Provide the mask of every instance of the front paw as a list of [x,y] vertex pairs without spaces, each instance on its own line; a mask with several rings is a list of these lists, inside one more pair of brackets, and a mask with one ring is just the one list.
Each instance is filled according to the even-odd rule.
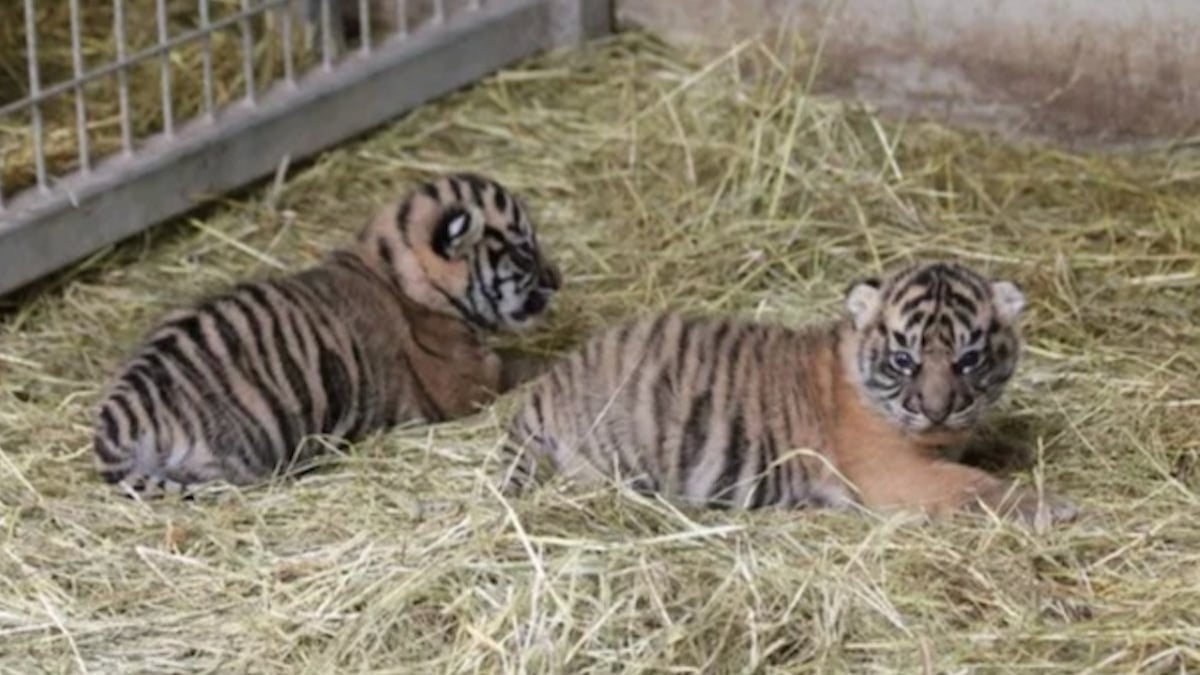
[[1050,493],[1040,493],[1030,488],[1009,486],[1007,490],[1001,491],[997,490],[991,494],[980,495],[991,511],[1002,517],[1033,526],[1035,530],[1042,531],[1054,525],[1072,522],[1081,515],[1080,509],[1071,501]]

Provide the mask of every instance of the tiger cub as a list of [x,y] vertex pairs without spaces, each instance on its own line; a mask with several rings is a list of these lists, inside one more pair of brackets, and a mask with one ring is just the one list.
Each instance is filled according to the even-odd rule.
[[1037,493],[938,455],[939,448],[963,443],[982,414],[998,400],[1017,365],[1021,342],[1015,325],[1026,301],[1011,281],[991,281],[958,264],[936,262],[911,266],[885,278],[859,281],[847,291],[848,318],[800,329],[733,320],[662,315],[645,318],[596,336],[533,381],[508,429],[504,489],[510,495],[523,488],[546,461],[569,478],[591,482],[615,476],[641,492],[660,494],[684,503],[750,509],[769,505],[845,507],[857,503],[871,509],[914,508],[937,515],[982,505],[1003,514],[1042,523],[1075,518],[1074,506],[1051,496],[1041,504]]
[[494,180],[462,173],[429,181],[377,215],[349,246],[333,252],[317,265],[291,275],[244,284],[168,315],[120,369],[98,408],[93,447],[104,479],[147,494],[220,479],[235,484],[253,483],[311,458],[319,447],[311,436],[326,435],[351,441],[404,421],[440,421],[467,415],[515,382],[502,359],[484,343],[484,331],[523,329],[542,314],[562,281],[557,267],[544,255],[522,202]]

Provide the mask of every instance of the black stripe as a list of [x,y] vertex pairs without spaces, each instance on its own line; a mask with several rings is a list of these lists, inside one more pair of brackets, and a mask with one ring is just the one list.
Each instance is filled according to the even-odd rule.
[[369,375],[363,353],[357,341],[351,341],[351,362],[354,372],[354,380],[357,384],[355,395],[355,408],[352,412],[353,423],[346,433],[346,439],[353,441],[358,440],[368,432],[372,430],[373,425],[378,424],[376,417],[371,410],[371,393]]
[[[298,407],[294,421],[299,428],[293,428],[294,439],[293,446],[308,433],[308,426],[314,423],[313,416],[314,403],[302,370],[302,365],[298,365],[288,346],[288,334],[303,352],[303,342],[294,323],[295,312],[284,312],[277,302],[268,297],[264,289],[256,287],[249,291],[253,299],[259,303],[267,318],[267,329],[271,337],[271,344],[278,356],[283,380],[275,383],[281,389],[286,387],[295,399]],[[266,364],[266,344],[260,344],[259,348]],[[287,299],[287,297],[276,284],[273,289]]]
[[109,439],[117,440],[118,433],[118,429],[116,421],[113,416],[111,410],[106,406],[101,410],[100,419],[104,429],[104,436]]
[[428,196],[436,202],[441,203],[441,194],[438,185],[432,180],[421,185],[420,189]]
[[[279,426],[284,446],[284,452],[290,454],[305,434],[301,420],[297,420],[278,393],[283,383],[275,381],[275,373],[271,370],[267,344],[263,340],[268,330],[260,320],[257,312],[242,298],[235,296],[229,299],[243,314],[253,336],[253,347],[262,364],[264,372],[260,373],[248,361],[244,370],[247,375],[253,377],[255,387],[267,402]],[[264,304],[261,309],[270,317],[271,304]]]
[[109,400],[115,405],[120,408],[121,415],[126,421],[129,427],[129,438],[136,442],[141,433],[141,428],[140,423],[133,410],[130,403],[126,397],[120,393],[114,393]]
[[542,396],[540,390],[536,390],[532,392],[526,405],[526,409],[532,412],[535,418],[536,429],[543,430],[545,426],[542,409]]
[[681,465],[683,478],[690,476],[694,468],[694,464],[708,437],[708,427],[711,422],[712,401],[711,386],[701,388],[702,393],[694,397],[689,408],[683,431]]
[[677,349],[678,357],[676,360],[681,369],[685,362],[691,345],[692,336],[692,332],[695,327],[695,322],[688,319],[680,318],[681,326]]
[[420,350],[427,355],[438,360],[451,360],[454,355],[441,352],[434,347],[423,341],[419,332],[413,331],[411,334],[413,341]]
[[524,209],[520,201],[520,200],[514,198],[512,201],[514,210],[512,222],[509,223],[508,229],[515,231],[519,231],[519,223],[525,220]]
[[[721,350],[726,356],[724,365],[726,366],[726,382],[728,390],[733,391],[736,380],[737,382],[738,366],[741,356],[740,352],[749,332],[744,326],[736,325],[734,328],[735,332],[727,349]],[[717,346],[719,350],[719,342]]]
[[390,246],[384,237],[380,237],[377,242],[377,250],[380,257],[389,268],[394,267],[394,257]]
[[978,310],[978,306],[973,300],[961,294],[951,291],[946,294],[946,303],[952,306],[956,306],[969,314],[975,314]]
[[417,395],[419,405],[430,423],[444,421],[447,417],[446,413],[436,402],[414,368],[408,355],[402,351],[401,355],[404,369],[412,375],[413,391]]
[[901,307],[901,312],[907,314],[914,311],[923,304],[934,300],[934,295],[927,290],[927,291],[903,303]]
[[943,282],[950,281],[966,286],[971,285],[971,273],[959,265],[953,264],[939,265],[938,271]]
[[615,339],[617,348],[615,349],[614,357],[616,360],[615,366],[618,372],[624,373],[626,365],[624,357],[625,348],[634,329],[641,322],[633,321],[626,323],[619,328]]
[[[501,281],[495,273],[489,284],[485,280],[483,256],[475,256],[473,260],[474,273],[471,278],[472,285],[478,288],[488,304],[494,316],[500,316],[498,286]],[[492,271],[497,270],[497,261],[490,261]],[[474,293],[468,293],[468,297],[473,297]],[[489,251],[489,256],[494,251]]]
[[133,389],[138,401],[143,409],[152,420],[155,416],[155,406],[148,386],[142,375],[145,366],[141,364],[137,364],[125,372],[121,380]]
[[[150,382],[158,396],[161,404],[170,416],[182,425],[186,424],[185,416],[181,412],[176,395],[177,390],[176,385],[164,361],[163,355],[151,352],[143,355],[146,365],[145,374],[150,378]],[[193,433],[200,430],[193,429]]]
[[665,456],[666,435],[668,427],[674,419],[673,411],[669,410],[673,401],[670,397],[672,380],[670,370],[674,364],[669,361],[659,374],[657,381],[653,384],[652,415],[656,425],[655,436],[655,446],[652,450],[661,468],[662,463],[661,459]]
[[507,192],[497,184],[493,183],[493,201],[498,211],[506,214],[509,202]]
[[147,413],[148,421],[151,427],[149,431],[153,437],[152,443],[157,448],[162,441],[162,431],[159,424],[160,415],[151,392],[151,379],[145,372],[147,368],[140,364],[127,371],[124,380],[134,389],[143,410]]
[[701,366],[705,368],[703,379],[699,387],[693,387],[692,391],[699,391],[703,393],[693,397],[685,423],[681,449],[682,455],[682,477],[685,483],[695,468],[695,464],[708,436],[708,428],[711,423],[712,405],[712,394],[718,365],[713,362],[721,355],[720,348],[724,335],[729,331],[729,323],[723,322],[717,326],[710,349],[709,358],[696,357]]
[[[179,345],[179,335],[169,332],[154,341],[151,346],[178,366],[187,378],[200,391],[217,393],[222,404],[228,408],[231,414],[249,420],[250,414],[232,394],[230,383],[222,377],[226,374],[215,356],[208,353],[206,344],[191,337],[186,338],[195,348],[203,363],[213,375],[220,390],[213,392],[209,379],[205,377],[196,363],[183,352]],[[211,411],[206,407],[200,409],[202,424],[207,422],[221,423],[217,420],[213,420]],[[236,425],[236,431],[246,443],[250,442],[246,436],[247,430],[241,425]],[[213,430],[206,425],[203,434],[208,439]]]
[[[165,390],[169,390],[174,388],[174,381],[170,373],[165,366],[160,355],[153,351],[147,350],[140,355],[139,359],[142,363],[141,367],[145,372],[145,376],[149,378],[150,382],[160,393]],[[138,365],[133,367],[137,369]]]
[[[266,459],[268,467],[274,462],[274,458],[265,453],[273,454],[271,432],[263,420],[246,408],[238,400],[237,405],[244,412],[247,435],[256,436],[255,441],[243,448],[243,460],[250,459],[244,455],[245,450],[254,452],[260,460]],[[221,340],[229,357],[229,367],[238,370],[242,375],[247,376],[240,363],[243,347],[234,327],[218,309],[213,308],[209,315],[213,320],[217,329],[217,339]],[[221,367],[213,369],[223,381],[222,384],[228,393],[229,401],[237,401],[230,375]]]
[[[125,457],[116,450],[109,439],[96,435],[93,440],[93,451],[105,466],[109,466],[120,463]],[[105,484],[116,484],[128,476],[130,472],[128,468],[101,468],[100,475]]]
[[[230,318],[223,314],[223,310],[230,311],[235,310],[247,324],[251,336],[252,352],[246,356],[248,366],[254,354],[265,358],[266,352],[263,336],[264,330],[262,325],[259,321],[254,308],[242,298],[234,295],[228,299],[226,307],[217,309],[216,313],[225,319]],[[237,336],[239,347],[243,344],[243,340]],[[230,321],[230,328],[236,332]],[[263,365],[266,366],[266,359],[263,358]],[[238,353],[245,353],[243,350]]]
[[752,508],[759,508],[780,502],[780,469],[775,463],[778,457],[778,451],[774,436],[768,428],[762,439],[760,469],[761,476],[758,480],[758,487]]
[[490,183],[490,182],[477,174],[469,173],[460,173],[456,177],[467,184],[471,190],[474,202],[481,207],[486,206],[483,194]]
[[747,438],[745,432],[745,423],[739,410],[734,415],[730,423],[728,441],[723,451],[723,468],[709,495],[710,500],[716,500],[732,504],[747,448]]
[[434,286],[434,289],[446,299],[460,314],[465,319],[469,322],[482,328],[491,329],[496,327],[495,322],[489,320],[459,299],[439,287]]
[[663,328],[669,317],[667,314],[660,314],[654,320],[647,333],[647,337],[646,346],[648,351],[650,347],[654,347],[656,354],[661,352],[663,340]]
[[321,433],[331,433],[347,413],[345,401],[352,396],[353,392],[350,377],[345,364],[339,354],[322,342],[318,340],[318,365],[320,381],[325,390],[327,403],[324,418],[321,424]]
[[411,248],[411,241],[409,237],[408,227],[411,210],[411,200],[405,199],[398,207],[395,222],[403,242],[407,247]]
[[181,333],[194,344],[204,346],[205,342],[199,315],[194,313],[180,318],[165,324],[160,333],[166,333],[170,331],[177,331]]

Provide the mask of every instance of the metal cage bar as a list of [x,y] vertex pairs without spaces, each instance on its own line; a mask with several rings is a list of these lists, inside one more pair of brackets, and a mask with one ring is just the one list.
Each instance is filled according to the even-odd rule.
[[[33,31],[35,0],[25,0],[30,85],[28,97],[0,107],[0,116],[29,113],[37,178],[35,185],[0,200],[0,293],[7,292],[218,195],[273,173],[280,163],[304,158],[378,125],[426,101],[462,87],[502,67],[546,49],[605,34],[611,29],[611,0],[496,0],[472,5],[436,22],[409,26],[406,0],[242,0],[238,12],[213,18],[209,0],[197,0],[197,29],[171,30],[157,0],[157,44],[129,49],[125,0],[112,0],[115,61],[86,70],[80,58],[71,79],[44,88],[38,80],[37,41]],[[87,137],[86,85],[110,76],[116,79],[121,141],[118,152],[88,159],[90,170],[80,169],[52,179],[41,140],[43,104],[62,95],[76,95],[76,131]],[[134,65],[157,59],[163,99],[163,132],[136,138],[129,97]],[[199,41],[204,96],[198,112],[190,119],[172,107],[172,50]],[[239,32],[246,97],[218,105],[216,64],[211,38],[220,29]],[[271,82],[255,82],[254,17],[272,18],[268,11],[280,17],[284,73]],[[293,38],[298,16],[292,12],[302,4],[308,21],[318,21],[321,40],[313,66],[302,73]],[[346,16],[344,3],[356,3],[360,31],[358,49],[347,52],[345,36],[333,33]],[[373,24],[393,15],[387,39],[372,39]]]
[[26,56],[28,64],[28,70],[30,97],[34,102],[30,107],[31,124],[30,129],[33,141],[36,179],[38,189],[44,191],[48,189],[43,130],[42,110],[39,99],[41,93],[36,24],[36,9],[34,0],[25,0],[24,7],[26,38]]
[[[90,159],[85,92],[83,84],[79,84],[75,89],[74,95],[75,99],[76,131],[80,171],[86,173],[90,171],[91,165]],[[69,0],[69,8],[73,77],[77,80],[82,76],[83,70],[81,27],[79,0]]]
[[163,126],[163,133],[168,136],[174,135],[174,121],[170,54],[169,50],[163,47],[169,40],[167,21],[166,0],[156,0],[156,17],[158,44],[161,51],[160,62],[160,71]]
[[257,95],[255,82],[254,59],[254,42],[250,19],[255,13],[249,0],[241,0],[241,18],[237,24],[241,35],[242,58],[245,101],[251,105],[256,101]]
[[[118,85],[119,116],[121,129],[122,149],[125,154],[132,154],[133,150],[132,129],[132,117],[129,99],[128,66],[122,66],[115,69]],[[113,0],[114,5],[114,37],[118,64],[127,64],[127,46],[125,33],[124,0]],[[87,84],[87,76],[80,78],[83,84]],[[0,115],[4,115],[4,110],[0,109]]]

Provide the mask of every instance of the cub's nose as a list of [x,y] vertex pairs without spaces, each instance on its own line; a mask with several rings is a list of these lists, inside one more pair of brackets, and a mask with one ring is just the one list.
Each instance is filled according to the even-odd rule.
[[523,312],[528,315],[535,315],[541,313],[546,307],[548,303],[548,294],[535,290],[528,295],[524,303]]
[[556,264],[549,262],[544,262],[540,270],[539,285],[543,288],[555,291],[561,289],[562,279],[561,273]]
[[923,415],[935,424],[941,424],[948,418],[951,411],[951,403],[950,399],[942,400],[931,400],[922,396],[920,403],[920,409]]

